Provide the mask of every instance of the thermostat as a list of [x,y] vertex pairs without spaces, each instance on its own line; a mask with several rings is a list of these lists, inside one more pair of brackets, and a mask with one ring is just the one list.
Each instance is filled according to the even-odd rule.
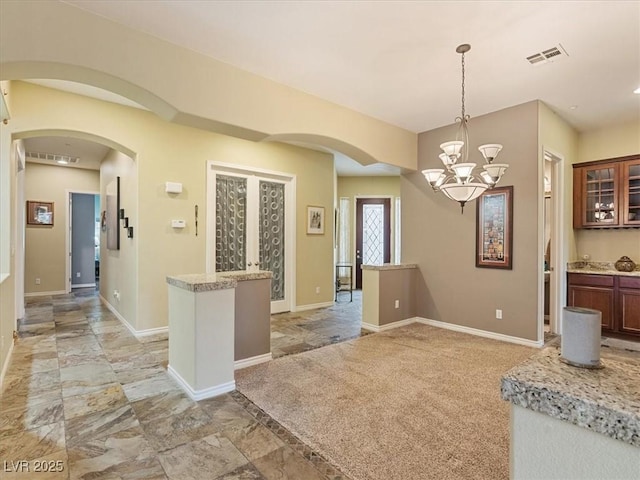
[[165,185],[165,191],[168,193],[175,193],[177,194],[182,192],[182,183],[172,182],[166,182]]
[[172,228],[185,228],[186,224],[185,220],[172,220],[171,223]]

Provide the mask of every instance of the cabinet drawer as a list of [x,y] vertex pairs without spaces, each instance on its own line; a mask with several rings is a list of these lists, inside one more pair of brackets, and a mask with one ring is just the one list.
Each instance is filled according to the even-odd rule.
[[610,275],[601,275],[569,273],[568,276],[568,285],[580,285],[595,286],[614,287],[614,277]]
[[621,288],[625,288],[640,289],[640,277],[623,276],[619,276],[619,287]]

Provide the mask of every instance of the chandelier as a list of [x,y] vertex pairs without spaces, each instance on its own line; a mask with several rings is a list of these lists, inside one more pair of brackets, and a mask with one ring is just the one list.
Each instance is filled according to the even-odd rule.
[[455,119],[459,125],[455,140],[442,143],[439,147],[444,151],[438,156],[446,169],[440,168],[423,170],[422,173],[435,192],[441,192],[450,199],[459,202],[463,213],[465,203],[473,200],[480,196],[485,190],[493,188],[498,182],[508,167],[508,164],[492,163],[503,147],[499,144],[486,144],[478,147],[486,162],[481,173],[477,176],[473,173],[477,163],[468,162],[468,123],[470,116],[465,113],[465,54],[472,47],[468,44],[463,44],[456,47],[456,52],[461,54],[462,78],[462,100],[461,115]]

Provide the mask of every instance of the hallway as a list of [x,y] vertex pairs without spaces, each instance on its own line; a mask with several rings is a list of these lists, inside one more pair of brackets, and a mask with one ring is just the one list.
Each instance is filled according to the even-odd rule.
[[[168,343],[166,335],[137,339],[100,302],[93,288],[66,295],[28,298],[26,316],[22,323],[0,400],[0,458],[6,461],[2,479],[44,478],[49,479],[115,478],[134,479],[341,479],[345,477],[265,413],[237,392],[198,402],[191,401],[166,374]],[[348,331],[332,334],[319,328],[315,342],[324,338],[330,342]],[[44,460],[51,469],[45,473],[33,472]],[[292,324],[288,329],[294,334],[303,329]],[[304,324],[306,319],[299,317],[294,320]]]

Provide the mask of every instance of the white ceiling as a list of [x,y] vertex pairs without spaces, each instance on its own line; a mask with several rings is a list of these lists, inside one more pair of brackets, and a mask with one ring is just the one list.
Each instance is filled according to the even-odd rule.
[[[154,36],[418,133],[452,123],[460,111],[460,56],[454,50],[461,42],[473,45],[466,57],[466,111],[473,117],[536,99],[542,100],[580,132],[640,118],[640,96],[632,93],[640,84],[640,1],[263,1],[99,1],[70,0],[65,2]],[[532,66],[525,57],[558,45],[569,54],[543,65]],[[349,174],[363,174],[362,167]]]
[[[79,168],[99,170],[101,162],[110,150],[110,148],[94,142],[80,139],[52,136],[28,138],[24,140],[25,150],[27,153],[41,153],[79,158],[79,162],[75,164],[64,165],[64,167]],[[28,162],[59,166],[54,160],[43,160],[27,156],[26,161]]]

